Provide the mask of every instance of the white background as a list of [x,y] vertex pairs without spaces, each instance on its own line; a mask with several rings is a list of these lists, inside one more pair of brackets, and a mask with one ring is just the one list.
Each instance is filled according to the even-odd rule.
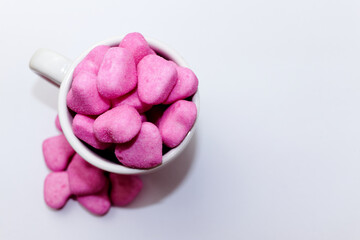
[[[231,239],[262,240],[360,239],[360,0],[314,0],[292,1],[281,0],[211,1],[91,1],[14,1],[0,0],[0,107],[1,111],[0,140],[0,239]],[[143,177],[144,189],[136,200],[127,208],[112,208],[105,217],[97,217],[90,214],[72,199],[61,211],[52,211],[43,202],[43,181],[49,171],[43,161],[41,146],[43,140],[58,133],[54,126],[58,89],[35,75],[28,68],[28,62],[33,52],[40,47],[53,49],[73,59],[97,41],[137,31],[167,43],[181,53],[198,76],[200,83],[201,110],[197,132],[194,140],[181,157],[162,171]]]

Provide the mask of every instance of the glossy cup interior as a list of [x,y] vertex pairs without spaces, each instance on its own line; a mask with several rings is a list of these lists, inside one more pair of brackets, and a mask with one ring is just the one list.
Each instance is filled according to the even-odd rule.
[[[91,164],[106,171],[121,174],[144,174],[156,171],[175,159],[185,148],[194,134],[194,130],[196,125],[197,120],[194,125],[180,145],[170,150],[163,155],[163,161],[161,165],[150,169],[136,169],[125,167],[119,163],[115,163],[97,154],[75,136],[72,130],[72,120],[73,118],[67,107],[66,100],[66,96],[71,87],[73,71],[80,61],[87,55],[90,50],[99,45],[117,46],[123,37],[117,37],[99,43],[91,47],[75,60],[72,64],[60,86],[58,106],[59,118],[62,129],[65,136],[70,144],[79,155]],[[160,55],[175,62],[179,65],[187,68],[188,66],[182,57],[175,51],[159,41],[146,37],[147,41],[154,51],[155,51]],[[197,92],[192,98],[192,100],[196,105],[199,113],[199,93]]]

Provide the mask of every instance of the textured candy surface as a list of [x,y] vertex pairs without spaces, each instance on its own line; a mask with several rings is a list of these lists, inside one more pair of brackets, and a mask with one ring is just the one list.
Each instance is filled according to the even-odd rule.
[[101,115],[95,120],[93,128],[97,139],[102,142],[109,143],[123,143],[129,141],[137,135],[140,130],[141,126],[141,118],[139,114],[136,109],[128,105],[121,105],[108,111]]
[[117,98],[129,92],[135,88],[137,83],[137,79],[136,66],[133,57],[130,52],[126,49],[118,47],[111,47],[107,52],[104,57],[103,61],[101,65],[98,73],[97,84],[97,88],[99,92],[102,96],[106,98],[111,99]]
[[101,191],[105,187],[107,179],[102,170],[95,167],[90,164],[83,159],[79,156],[81,155],[75,154],[67,170],[69,178],[69,182],[71,193],[78,195],[88,195],[97,193]]
[[130,51],[134,58],[136,66],[140,61],[141,59],[147,55],[151,54],[155,54],[155,52],[151,49],[149,45],[145,39],[140,33],[134,32],[135,33],[130,33],[126,35],[120,43],[119,46],[127,49]]
[[142,180],[138,176],[130,175],[123,175],[111,173],[109,174],[111,185],[110,198],[113,205],[122,207],[123,206],[127,205],[132,202],[139,193],[141,190],[143,186]]
[[103,150],[111,146],[111,144],[101,142],[96,138],[94,133],[93,126],[95,121],[95,117],[88,116],[79,114],[78,114],[74,117],[72,125],[74,134],[80,139],[82,140],[93,147],[97,149]]
[[157,55],[148,55],[143,58],[139,63],[137,67],[138,75],[138,94],[141,101],[153,105],[163,103],[167,98],[174,87],[177,81],[177,74],[176,67],[170,62]]
[[43,143],[42,148],[45,161],[45,162],[49,169],[53,171],[62,171],[66,169],[71,158],[75,153],[75,152],[63,134],[57,136],[46,139]]
[[97,215],[101,216],[106,214],[109,210],[111,206],[111,204],[109,196],[109,182],[107,182],[105,186],[99,193],[91,195],[79,196],[77,198],[78,202],[83,206],[89,211],[94,214]]
[[171,105],[164,113],[159,121],[158,125],[163,142],[167,147],[173,148],[179,145],[183,140],[192,127],[195,122],[197,114],[197,110],[196,105],[192,102],[184,100],[179,100]]
[[124,165],[128,167],[135,168],[145,169],[154,167],[160,165],[162,161],[162,139],[159,131],[157,127],[152,123],[148,122],[144,122],[139,133],[132,141],[122,144],[118,144],[115,150],[115,154],[118,160]]
[[112,102],[112,106],[115,107],[119,106],[123,104],[126,104],[133,107],[140,113],[142,113],[149,110],[152,106],[143,102],[139,99],[137,89],[134,89],[134,90],[127,94],[118,98],[114,99]]
[[96,84],[96,80],[97,78],[95,74],[82,71],[73,79],[72,85],[67,95],[67,106],[72,110],[78,113],[86,115],[98,115],[104,112],[110,108],[110,101],[100,96],[97,89]]
[[83,71],[95,74],[96,75],[98,74],[99,68],[103,60],[105,54],[110,47],[108,46],[103,45],[99,45],[91,50],[83,60],[78,64],[74,70],[73,75],[73,79],[77,76],[79,72]]
[[184,99],[191,96],[196,93],[198,86],[198,80],[196,76],[193,72],[192,70],[183,67],[177,66],[177,74],[178,78],[177,82],[175,86],[168,97],[165,101],[164,104],[170,104],[178,100],[183,99]]
[[48,174],[45,180],[44,185],[44,199],[47,205],[52,208],[55,209],[60,209],[64,206],[71,195],[71,192],[69,186],[68,173],[64,171],[60,172],[53,172]]

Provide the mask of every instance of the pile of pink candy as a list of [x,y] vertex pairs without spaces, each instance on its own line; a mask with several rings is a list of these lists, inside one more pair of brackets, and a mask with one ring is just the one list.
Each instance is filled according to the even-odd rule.
[[[190,69],[179,66],[175,63],[165,59],[154,52],[140,33],[129,33],[123,39],[117,47],[97,46],[78,64],[73,73],[72,85],[67,97],[68,108],[74,112],[72,126],[74,134],[81,140],[93,148],[114,154],[121,165],[132,168],[146,169],[158,166],[162,163],[163,145],[169,148],[174,148],[181,143],[196,121],[197,109],[195,104],[189,100],[196,93],[198,85],[198,79]],[[142,181],[138,176],[122,175],[105,172],[89,164],[74,151],[63,134],[47,139],[43,143],[43,152],[46,164],[52,172],[46,177],[44,187],[44,196],[46,204],[51,208],[60,209],[65,205],[68,199],[72,197],[92,213],[98,215],[103,215],[107,213],[111,206],[124,206],[132,202],[142,189]],[[62,131],[57,117],[56,126]]]
[[155,53],[140,33],[130,33],[124,37],[119,46],[111,47],[102,45],[94,48],[88,54],[78,65],[73,72],[73,79],[71,88],[67,96],[67,105],[75,114],[72,125],[74,133],[81,140],[96,149],[112,151],[120,163],[126,167],[142,169],[152,168],[162,164],[163,144],[169,148],[174,148],[180,144],[192,127],[196,119],[197,111],[196,105],[188,99],[196,93],[198,85],[198,79],[190,69],[179,66],[172,61],[167,60]]
[[[127,205],[132,202],[142,189],[143,184],[141,179],[137,176],[115,174],[106,172],[93,166],[80,157],[72,148],[63,134],[46,139],[43,143],[42,147],[46,165],[52,172],[47,175],[44,185],[44,198],[47,205],[54,209],[61,209],[71,197],[79,202],[83,206],[92,213],[96,215],[103,215],[107,213],[112,205],[122,207]],[[61,132],[61,128],[57,117],[56,120],[56,126]]]

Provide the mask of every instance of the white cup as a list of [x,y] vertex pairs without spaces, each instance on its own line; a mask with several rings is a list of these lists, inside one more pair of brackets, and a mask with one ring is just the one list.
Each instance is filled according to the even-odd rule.
[[[71,86],[73,73],[74,69],[83,58],[95,47],[99,45],[117,46],[119,44],[123,37],[116,37],[98,43],[93,46],[83,53],[73,62],[67,58],[53,51],[46,49],[40,49],[35,52],[30,61],[29,65],[32,70],[41,76],[51,81],[60,86],[60,89],[58,101],[58,112],[61,127],[66,138],[75,151],[84,159],[95,166],[106,171],[121,174],[144,174],[156,171],[175,159],[185,148],[194,134],[196,122],[180,145],[164,154],[162,164],[156,167],[149,169],[136,169],[125,167],[119,163],[115,163],[97,154],[90,149],[74,135],[72,128],[72,116],[67,108],[66,99],[67,94]],[[151,48],[159,54],[183,67],[188,67],[188,66],[182,57],[175,51],[173,49],[158,41],[150,38],[145,37]],[[192,100],[196,105],[199,112],[199,94],[198,92],[193,96]]]

